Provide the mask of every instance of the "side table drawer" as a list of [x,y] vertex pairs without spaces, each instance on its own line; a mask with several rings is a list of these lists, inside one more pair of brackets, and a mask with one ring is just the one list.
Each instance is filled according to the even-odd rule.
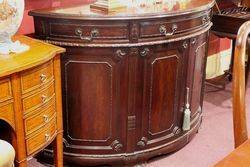
[[4,79],[0,80],[0,102],[2,102],[8,100],[12,98],[12,92],[10,79],[6,78],[8,79]]
[[26,114],[28,112],[38,108],[39,107],[41,107],[43,105],[47,105],[49,101],[53,98],[55,94],[54,87],[54,82],[52,82],[49,86],[41,91],[30,96],[26,97],[23,98],[23,104],[24,114]]
[[25,129],[26,135],[28,135],[40,128],[50,121],[55,115],[55,100],[54,97],[51,103],[50,103],[48,107],[47,106],[41,109],[39,109],[36,111],[34,112],[37,112],[33,114],[24,119]]
[[34,132],[35,134],[31,137],[26,140],[27,154],[28,156],[34,153],[51,141],[54,137],[56,132],[56,117],[54,117],[47,125],[40,129],[38,133]]
[[53,69],[53,62],[51,61],[48,62],[38,67],[31,70],[26,71],[21,74],[21,80],[22,94],[29,92],[47,83],[53,79],[54,78]]

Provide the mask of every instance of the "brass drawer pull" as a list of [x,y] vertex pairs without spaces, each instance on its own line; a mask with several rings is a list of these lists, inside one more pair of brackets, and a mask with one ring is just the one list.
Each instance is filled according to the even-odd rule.
[[49,141],[50,139],[50,135],[49,134],[45,134],[45,141]]
[[44,121],[46,123],[50,122],[49,121],[49,119],[48,115],[43,115]]
[[209,22],[210,20],[210,16],[204,16],[202,19],[202,23],[205,24]]
[[96,29],[91,30],[90,35],[89,37],[84,37],[83,32],[81,28],[76,28],[75,30],[75,34],[80,37],[80,39],[84,40],[88,42],[90,42],[94,39],[93,38],[98,36],[99,35],[99,31]]
[[46,82],[47,78],[48,77],[44,74],[41,74],[40,76],[40,80],[42,83]]
[[42,103],[45,103],[47,100],[47,96],[46,95],[42,95],[41,97]]
[[166,36],[167,37],[174,35],[174,34],[177,30],[177,28],[178,28],[176,24],[173,24],[172,28],[172,32],[167,32],[167,29],[165,25],[161,25],[159,29],[160,33]]

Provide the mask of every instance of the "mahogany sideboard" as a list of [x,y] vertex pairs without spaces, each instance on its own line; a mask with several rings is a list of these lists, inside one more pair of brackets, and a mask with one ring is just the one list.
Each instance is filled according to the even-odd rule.
[[16,36],[14,40],[19,40],[20,42],[30,46],[29,50],[22,53],[6,55],[0,55],[0,119],[9,124],[12,129],[12,145],[14,146],[16,153],[16,166],[21,167],[26,167],[28,159],[43,149],[54,141],[53,148],[55,152],[54,157],[56,167],[63,167],[63,149],[62,145],[63,141],[63,134],[61,94],[61,82],[60,59],[60,53],[64,52],[65,49],[23,36]]
[[[197,131],[201,122],[205,70],[207,53],[208,35],[212,24],[210,20],[211,16],[211,9],[214,4],[214,0],[190,0],[177,2],[174,6],[160,4],[150,7],[128,7],[127,9],[112,13],[102,13],[91,11],[89,4],[85,5],[81,4],[70,7],[61,7],[31,11],[29,15],[34,16],[35,28],[35,37],[50,43],[61,46],[66,48],[66,52],[62,57],[62,81],[64,124],[64,158],[67,164],[82,165],[130,165],[142,163],[155,156],[168,153],[179,149],[188,143]],[[191,113],[191,127],[188,131],[182,129],[184,111],[189,102]],[[43,157],[49,157],[52,152],[48,149],[44,152]]]

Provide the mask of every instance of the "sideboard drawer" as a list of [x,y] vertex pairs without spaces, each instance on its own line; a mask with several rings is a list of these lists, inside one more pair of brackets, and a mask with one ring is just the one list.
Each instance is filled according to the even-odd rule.
[[51,82],[50,85],[39,92],[23,98],[23,104],[24,114],[40,107],[43,105],[48,105],[49,101],[54,97],[55,93],[54,86],[54,82]]
[[56,112],[55,111],[55,100],[54,98],[52,102],[47,108],[47,106],[42,109],[42,112],[41,109],[38,109],[36,114],[33,114],[24,119],[24,122],[26,135],[28,135],[37,130],[46,124],[54,117]]
[[152,22],[145,21],[140,23],[140,38],[145,38],[164,37],[170,38],[173,37],[175,35],[186,32],[191,31],[194,29],[196,29],[209,22],[209,16],[202,16],[204,17],[200,17],[193,19],[183,21],[182,19],[174,21],[170,21],[166,22],[165,20],[159,20]]
[[4,80],[0,80],[0,102],[2,102],[8,100],[12,98],[12,92],[10,79],[2,79]]
[[51,61],[48,62],[38,67],[31,70],[26,71],[21,74],[21,80],[22,92],[23,94],[31,91],[47,83],[53,79],[54,78],[53,73],[53,62]]
[[[94,42],[100,40],[125,40],[129,38],[129,33],[128,29],[129,25],[128,23],[106,24],[91,25],[76,23],[66,23],[62,25],[62,23],[50,23],[50,37],[52,37],[61,38],[62,40],[73,39],[79,40],[83,42]],[[63,29],[61,28],[64,27]]]
[[49,123],[40,130],[39,131],[39,132],[35,134],[31,137],[26,140],[27,151],[27,155],[31,155],[31,154],[36,152],[37,151],[41,148],[44,147],[45,144],[52,140],[55,135],[56,131],[56,117],[54,117]]
[[15,129],[14,113],[13,102],[14,101],[6,101],[8,102],[0,103],[0,118],[6,121]]

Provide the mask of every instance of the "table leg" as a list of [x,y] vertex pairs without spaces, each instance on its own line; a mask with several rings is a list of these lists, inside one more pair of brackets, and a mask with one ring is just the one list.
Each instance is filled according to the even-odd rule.
[[63,167],[63,134],[61,133],[59,133],[55,139],[55,140],[53,144],[54,157],[54,161],[55,167]]

